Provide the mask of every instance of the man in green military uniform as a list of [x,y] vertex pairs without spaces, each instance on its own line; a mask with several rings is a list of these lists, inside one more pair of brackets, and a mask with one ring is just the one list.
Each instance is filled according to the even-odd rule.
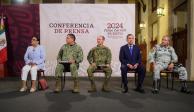
[[108,85],[108,83],[110,79],[112,72],[111,65],[110,67],[111,62],[111,58],[112,58],[111,52],[109,48],[103,45],[104,41],[105,41],[105,37],[101,35],[97,37],[97,43],[98,45],[90,50],[88,54],[87,59],[90,64],[88,69],[87,70],[88,75],[89,79],[91,82],[91,89],[87,91],[90,92],[96,92],[96,88],[94,80],[93,73],[97,68],[101,68],[104,72],[105,74],[105,78],[104,83],[102,89],[102,91],[107,92],[109,92]]
[[80,64],[83,60],[83,53],[82,49],[75,41],[76,38],[74,34],[68,34],[66,38],[66,44],[63,45],[60,50],[58,54],[57,61],[58,62],[56,68],[55,72],[56,84],[55,92],[60,92],[62,88],[61,87],[61,82],[60,78],[62,75],[64,70],[66,69],[64,65],[60,63],[63,62],[61,61],[69,63],[71,75],[72,75],[74,82],[74,87],[72,92],[74,93],[78,93],[79,91],[78,73],[79,62]]

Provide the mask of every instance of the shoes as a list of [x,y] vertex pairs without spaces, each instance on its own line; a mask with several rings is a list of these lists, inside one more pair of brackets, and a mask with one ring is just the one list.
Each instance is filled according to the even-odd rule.
[[188,94],[192,94],[190,93],[192,92],[187,89],[182,87],[180,91],[180,92]]
[[79,83],[77,79],[75,79],[74,82],[74,87],[72,91],[72,93],[79,93]]
[[145,93],[144,89],[140,88],[136,88],[136,89],[133,90],[140,93]]
[[159,79],[157,79],[153,81],[153,88],[152,93],[155,94],[159,94],[160,87],[161,85],[161,80]]
[[88,90],[88,92],[91,92],[89,93],[93,92],[97,92],[96,87],[94,80],[91,79],[91,89]]
[[128,91],[128,87],[125,87],[123,91],[121,92],[123,93],[127,93]]
[[104,92],[110,92],[109,87],[108,89],[109,78],[106,78],[104,81],[103,85],[101,90]]
[[153,89],[152,92],[154,94],[159,94],[159,90],[157,89]]
[[27,87],[22,87],[20,90],[20,92],[23,92],[27,91]]
[[61,80],[57,79],[55,85],[55,90],[52,92],[57,93],[59,93],[64,89],[60,86],[62,85]]
[[[27,91],[27,87],[22,87],[20,90],[20,92],[23,92]],[[31,88],[30,91],[32,93],[36,91],[36,88]]]
[[31,88],[30,91],[30,93],[32,93],[36,91],[36,88]]

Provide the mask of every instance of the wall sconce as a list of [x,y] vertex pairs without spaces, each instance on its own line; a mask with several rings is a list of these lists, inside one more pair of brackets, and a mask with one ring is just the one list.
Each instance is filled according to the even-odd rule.
[[144,22],[142,20],[139,25],[140,30],[141,29],[144,29],[146,26]]
[[12,4],[23,4],[30,3],[30,0],[10,0]]
[[158,7],[157,10],[157,15],[160,16],[164,16],[164,8],[162,7]]

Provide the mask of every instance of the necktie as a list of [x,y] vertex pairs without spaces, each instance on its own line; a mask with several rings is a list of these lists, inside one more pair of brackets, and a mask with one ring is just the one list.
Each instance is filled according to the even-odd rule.
[[130,51],[131,56],[132,54],[132,45],[131,44],[129,49]]

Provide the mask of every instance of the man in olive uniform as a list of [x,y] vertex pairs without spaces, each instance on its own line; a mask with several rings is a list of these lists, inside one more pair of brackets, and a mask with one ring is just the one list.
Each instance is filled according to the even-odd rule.
[[181,91],[181,92],[188,93],[186,82],[187,80],[187,72],[185,68],[185,67],[182,66],[182,64],[175,63],[178,61],[178,58],[173,47],[169,46],[169,44],[170,38],[167,36],[163,36],[162,41],[162,43],[158,45],[155,45],[152,52],[150,52],[149,56],[149,60],[152,65],[153,65],[154,71],[154,77],[153,75],[154,81],[154,87],[152,92],[155,94],[157,94],[159,92],[160,78],[160,71],[166,69],[177,72],[179,74],[179,78],[182,84]]
[[74,34],[68,34],[66,38],[66,44],[63,45],[60,50],[58,54],[57,61],[58,62],[56,68],[55,73],[56,81],[56,85],[55,92],[60,92],[62,88],[61,87],[61,82],[60,77],[62,76],[63,72],[66,68],[64,68],[65,66],[59,62],[61,62],[61,61],[69,63],[71,75],[72,75],[74,82],[74,86],[73,93],[78,93],[79,91],[78,73],[79,62],[80,64],[83,60],[83,53],[82,49],[75,41],[76,38]]
[[107,88],[110,77],[111,77],[112,71],[110,64],[111,64],[111,59],[112,57],[111,52],[109,48],[103,45],[104,41],[105,41],[105,37],[101,35],[97,37],[97,43],[98,45],[90,50],[88,54],[87,59],[90,64],[88,69],[87,70],[88,75],[89,79],[91,82],[91,89],[87,91],[90,92],[96,92],[96,88],[94,80],[93,73],[98,67],[102,67],[101,68],[105,73],[105,78],[104,83],[102,89],[102,91],[107,92],[109,92],[109,89]]

